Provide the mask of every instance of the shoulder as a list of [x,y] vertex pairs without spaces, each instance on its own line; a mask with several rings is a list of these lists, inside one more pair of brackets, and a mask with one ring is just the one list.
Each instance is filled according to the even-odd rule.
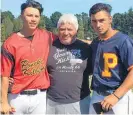
[[18,37],[17,34],[18,33],[12,33],[5,41],[3,44],[3,45],[7,45],[5,46],[10,45],[14,44],[17,40],[16,38]]
[[126,45],[131,45],[129,44],[133,45],[133,38],[132,38],[126,34],[125,34],[121,32],[119,32],[118,37],[119,37],[119,41],[121,41],[121,45],[128,44]]
[[121,41],[129,40],[133,39],[132,38],[128,36],[128,35],[121,32],[118,32],[116,36],[116,37],[120,38]]
[[90,45],[82,40],[78,39],[76,40],[77,44],[81,45],[85,47],[89,47]]
[[100,42],[98,38],[98,37],[94,39],[93,39],[90,45],[91,49],[93,47],[96,47],[99,43]]
[[78,44],[78,48],[79,47],[85,51],[86,52],[90,52],[91,49],[90,44],[87,43],[82,41],[83,40],[77,39],[76,41],[76,45],[75,43],[76,47]]
[[57,35],[52,32],[49,31],[45,29],[38,29],[38,32],[39,30],[42,34],[47,35],[51,38],[52,38],[52,41],[56,40],[58,37]]
[[14,50],[14,46],[18,43],[17,37],[18,39],[19,35],[18,37],[16,33],[12,33],[5,41],[2,45],[1,49],[4,50],[9,51],[7,52],[12,52],[12,54]]

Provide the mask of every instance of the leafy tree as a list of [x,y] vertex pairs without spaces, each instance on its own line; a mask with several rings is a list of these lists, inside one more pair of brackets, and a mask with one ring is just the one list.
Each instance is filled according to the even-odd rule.
[[88,30],[89,26],[88,28],[89,24],[88,25],[89,21],[89,18],[87,13],[82,12],[81,16],[82,15],[83,26],[84,30],[84,39],[87,39],[87,37],[90,37],[88,33],[90,32]]
[[93,29],[91,25],[91,19],[89,17],[88,22],[88,35],[91,41],[92,40],[94,39],[97,38],[97,34]]
[[54,12],[50,17],[50,18],[52,22],[53,27],[56,28],[57,27],[57,23],[59,19],[62,14],[59,12]]
[[[15,18],[13,14],[9,11],[4,11],[6,12],[1,12],[1,37],[3,42],[12,32],[20,30],[22,27],[22,21],[20,17]],[[114,28],[119,30],[127,34],[133,38],[133,10],[131,7],[127,12],[123,13],[117,13],[113,15],[113,26]],[[77,37],[81,39],[87,39],[89,37],[90,39],[94,39],[98,36],[97,35],[94,31],[91,26],[90,19],[86,13],[82,12],[81,14],[76,14],[78,20],[79,26]],[[50,31],[55,32],[53,33],[57,34],[57,23],[59,19],[62,14],[59,12],[54,12],[49,18],[46,16],[45,15],[41,16],[41,21],[40,19],[39,27],[45,29],[45,28]]]
[[82,15],[80,14],[76,14],[78,21],[79,26],[78,29],[77,37],[80,39],[84,39],[84,26],[82,18]]
[[3,21],[3,23],[1,24],[3,24],[5,28],[6,36],[7,38],[13,31],[13,26],[14,26],[12,22],[9,17],[6,17]]
[[4,11],[6,12],[1,12],[1,24],[5,18],[9,17],[9,18],[13,23],[14,17],[14,15],[9,11]]
[[50,19],[46,16],[45,17],[45,21],[46,29],[50,31],[52,31],[54,27],[53,26],[52,20]]
[[1,41],[4,42],[6,38],[6,32],[4,24],[1,24]]
[[130,35],[133,39],[133,9],[131,7],[128,11],[128,21],[127,19],[128,27],[128,31],[129,37]]
[[45,17],[46,16],[42,15],[40,21],[39,26],[38,24],[39,28],[45,29],[44,28],[46,27],[45,22]]
[[113,15],[113,26],[116,30],[117,29],[121,31],[122,29],[123,19],[123,15],[119,13],[117,13]]
[[53,28],[52,31],[54,34],[58,35],[58,29],[57,28]]
[[131,7],[128,11],[129,12],[126,12],[123,14],[118,13],[114,14],[113,19],[113,26],[114,28],[119,30],[126,34],[127,34],[132,37],[133,37],[133,11]]
[[19,15],[19,17],[14,19],[13,24],[14,22],[14,26],[13,31],[15,32],[19,31],[22,27],[22,21],[20,17]]

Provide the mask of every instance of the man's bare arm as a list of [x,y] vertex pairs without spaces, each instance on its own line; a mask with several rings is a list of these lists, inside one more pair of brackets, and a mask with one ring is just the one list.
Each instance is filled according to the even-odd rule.
[[104,98],[105,99],[101,102],[103,109],[107,110],[113,107],[119,100],[119,98],[120,98],[126,94],[129,90],[133,88],[133,68],[131,68],[126,78],[119,88],[117,88],[115,92],[113,93],[115,94],[112,94]]
[[9,82],[9,78],[7,77],[2,77],[1,80],[1,95],[2,103],[8,102],[7,93],[8,95],[8,90]]
[[11,108],[8,102],[8,93],[9,81],[9,77],[1,77],[1,112],[7,114],[12,111],[12,106]]
[[120,99],[120,97],[125,96],[123,95],[129,91],[129,90],[133,88],[133,67],[132,67],[128,74],[126,78],[119,88],[114,92],[116,96],[117,95]]

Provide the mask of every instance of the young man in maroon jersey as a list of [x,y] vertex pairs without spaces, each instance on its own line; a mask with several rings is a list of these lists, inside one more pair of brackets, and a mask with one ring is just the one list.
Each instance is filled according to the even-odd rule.
[[[19,32],[11,34],[8,38],[4,43],[2,47],[1,68],[2,66],[2,84],[1,82],[2,88],[2,95],[1,112],[5,114],[8,114],[9,112],[13,112],[13,114],[45,114],[46,106],[46,91],[47,89],[50,85],[49,77],[47,72],[46,65],[47,60],[49,51],[49,42],[50,36],[53,40],[54,39],[54,35],[53,35],[47,31],[39,29],[37,26],[38,26],[40,20],[41,14],[43,11],[42,5],[40,3],[33,0],[27,0],[26,2],[21,5],[21,17],[23,21],[23,26],[21,30]],[[11,87],[10,88],[8,84],[9,80],[9,77],[11,77],[15,80]]]

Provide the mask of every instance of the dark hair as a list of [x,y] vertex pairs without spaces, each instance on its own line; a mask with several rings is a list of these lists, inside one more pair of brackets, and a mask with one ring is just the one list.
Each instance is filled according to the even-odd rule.
[[33,0],[27,0],[26,2],[21,5],[21,14],[22,14],[24,10],[28,7],[32,7],[38,9],[40,13],[40,16],[43,11],[42,5],[40,3]]
[[100,11],[105,11],[110,14],[111,14],[112,8],[109,4],[102,3],[98,3],[94,5],[90,8],[89,15],[90,16],[93,14],[95,14]]

